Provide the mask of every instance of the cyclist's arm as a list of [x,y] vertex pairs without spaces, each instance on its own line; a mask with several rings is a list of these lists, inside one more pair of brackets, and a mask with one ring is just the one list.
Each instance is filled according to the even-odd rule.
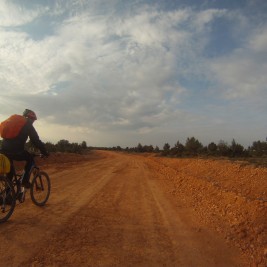
[[33,126],[31,125],[30,124],[29,131],[29,136],[30,140],[33,144],[36,148],[37,147],[44,156],[48,156],[49,154],[46,149],[44,144],[40,139],[37,132]]

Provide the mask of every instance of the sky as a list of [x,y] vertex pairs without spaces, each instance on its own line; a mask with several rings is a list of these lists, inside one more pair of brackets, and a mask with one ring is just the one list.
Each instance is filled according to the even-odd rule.
[[86,0],[0,0],[0,122],[13,114],[21,114],[27,108],[35,111],[38,118],[34,125],[42,141],[55,143],[63,139],[72,142],[86,141],[88,146],[125,147],[132,147],[138,144],[162,147],[166,142],[172,146],[178,141],[184,144],[188,138],[195,137],[204,145],[214,142],[218,144],[221,140],[231,145],[232,139],[247,148],[255,141],[266,141],[267,132],[267,0]]

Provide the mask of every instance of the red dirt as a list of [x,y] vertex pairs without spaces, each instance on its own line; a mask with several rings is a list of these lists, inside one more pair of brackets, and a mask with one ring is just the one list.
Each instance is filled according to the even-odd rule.
[[267,169],[250,166],[240,162],[232,163],[226,160],[188,159],[172,159],[156,157],[152,155],[133,155],[104,151],[94,151],[86,155],[62,154],[54,154],[46,161],[38,160],[43,170],[47,171],[51,177],[52,185],[51,197],[44,208],[33,206],[28,193],[26,202],[16,206],[14,213],[8,222],[0,225],[0,266],[180,266],[196,266],[200,267],[229,266],[267,266]]

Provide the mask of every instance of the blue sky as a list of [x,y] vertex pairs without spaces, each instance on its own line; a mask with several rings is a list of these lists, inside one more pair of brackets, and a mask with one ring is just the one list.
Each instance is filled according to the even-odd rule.
[[186,139],[193,136],[205,145],[222,140],[229,143],[234,139],[246,147],[258,140],[265,141],[267,133],[267,1],[263,0],[234,0],[222,1],[210,0],[204,1],[194,0],[108,0],[46,0],[38,1],[0,0],[0,81],[1,85],[0,98],[0,120],[4,120],[9,114],[22,113],[25,108],[33,109],[39,117],[35,124],[42,140],[54,142],[64,139],[74,142],[86,141],[88,145],[99,146],[136,146],[138,143],[162,147],[167,141],[172,147],[178,140],[184,144]]

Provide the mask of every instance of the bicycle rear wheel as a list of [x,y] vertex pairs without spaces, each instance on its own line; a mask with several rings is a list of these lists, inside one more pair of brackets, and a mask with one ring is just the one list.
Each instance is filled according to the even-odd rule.
[[50,195],[50,191],[51,187],[50,179],[47,173],[40,171],[34,177],[32,181],[32,186],[31,184],[30,192],[31,198],[34,204],[38,206],[43,206],[47,202]]
[[12,184],[11,181],[4,176],[0,176],[0,223],[6,222],[9,219],[13,212],[16,204],[16,197],[14,189]]

